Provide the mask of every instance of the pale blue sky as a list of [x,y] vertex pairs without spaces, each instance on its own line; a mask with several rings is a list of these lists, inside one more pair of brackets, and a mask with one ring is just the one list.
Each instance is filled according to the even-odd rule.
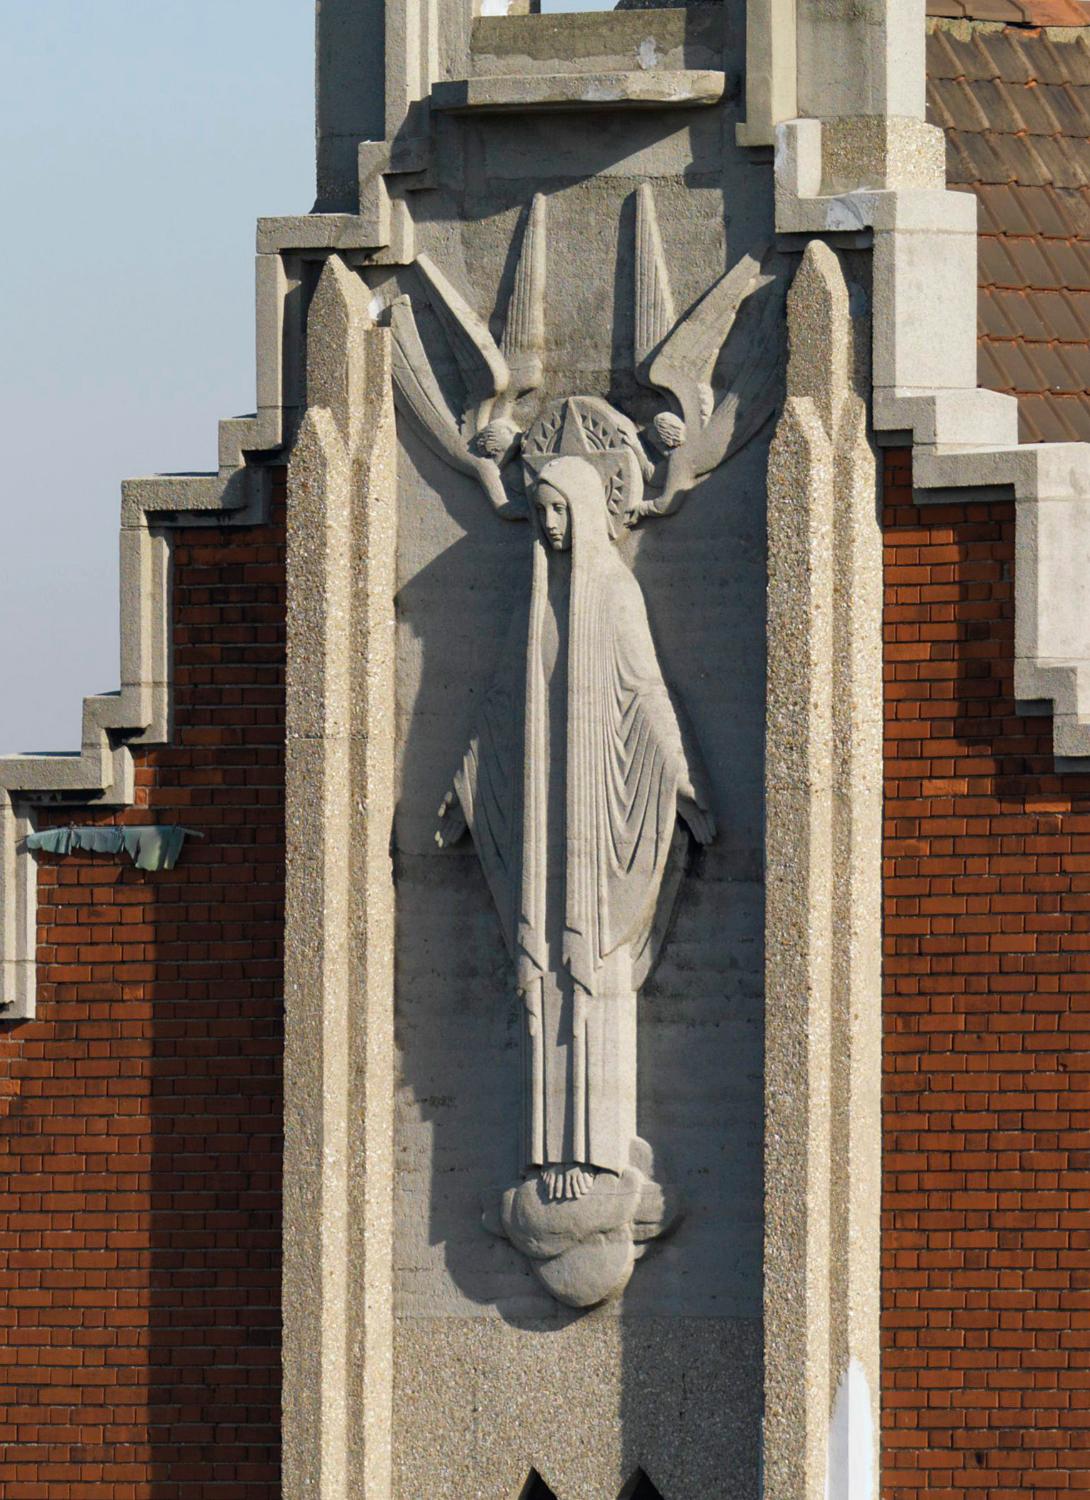
[[313,200],[313,0],[39,0],[33,5],[4,5],[0,50],[0,187],[5,205],[3,247],[5,294],[0,304],[0,400],[6,421],[5,462],[0,472],[0,751],[73,748],[78,745],[82,696],[118,687],[117,537],[121,478],[154,471],[214,468],[217,418],[254,409],[253,254],[255,219],[264,214],[307,212]]
[[[82,696],[118,687],[117,537],[121,479],[131,475],[215,467],[217,419],[254,407],[253,252],[255,219],[260,215],[306,212],[313,202],[313,0],[39,0],[34,4],[3,6],[0,103],[0,187],[5,205],[5,295],[0,302],[0,402],[6,418],[6,460],[0,472],[0,752],[77,747]],[[545,0],[545,10],[598,8],[611,0]]]

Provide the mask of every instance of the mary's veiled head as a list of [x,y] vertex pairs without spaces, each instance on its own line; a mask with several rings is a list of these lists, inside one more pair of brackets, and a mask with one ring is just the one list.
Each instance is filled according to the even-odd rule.
[[609,545],[608,509],[603,482],[595,466],[585,459],[575,456],[563,456],[551,460],[544,465],[532,485],[530,493],[537,525],[547,544],[556,551],[564,551],[574,546],[582,549],[588,546]]

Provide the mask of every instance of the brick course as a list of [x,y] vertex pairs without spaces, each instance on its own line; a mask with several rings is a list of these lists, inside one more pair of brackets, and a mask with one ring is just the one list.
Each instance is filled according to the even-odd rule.
[[1014,503],[914,508],[907,453],[886,454],[886,772],[884,902],[883,1473],[885,1500],[985,1496],[992,1500],[1050,1500],[1090,1486],[1090,828],[1090,776],[1054,774],[1050,718],[1018,715],[1012,698]]
[[39,876],[39,1003],[35,1022],[0,1029],[0,1492],[6,1500],[271,1500],[278,1492],[282,992],[284,556],[282,480],[273,519],[262,528],[179,530],[174,544],[174,734],[170,746],[136,752],[137,804],[119,814],[76,809],[43,816],[40,822],[181,822],[206,836],[188,842],[173,872],[140,873],[122,856],[41,857]]

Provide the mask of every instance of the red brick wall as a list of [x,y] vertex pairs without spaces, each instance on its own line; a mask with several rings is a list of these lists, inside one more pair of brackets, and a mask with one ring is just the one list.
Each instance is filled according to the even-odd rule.
[[42,857],[39,879],[38,1018],[0,1032],[0,1289],[0,1492],[5,1500],[199,1500],[270,1500],[278,1492],[280,1175],[282,1010],[284,561],[281,493],[272,524],[250,530],[181,530],[174,548],[175,732],[171,746],[137,753],[137,805],[119,816],[66,812],[52,821],[180,822],[207,835],[188,842],[173,872],[142,873],[122,857]]
[[907,454],[889,453],[886,465],[886,703],[884,1171],[883,1226],[884,1492],[888,1500],[917,1496],[1049,1497],[1087,1491],[1090,1473],[1090,775],[1057,776],[1052,769],[1051,719],[1017,715],[1012,696],[1014,515],[1012,503],[913,508]]

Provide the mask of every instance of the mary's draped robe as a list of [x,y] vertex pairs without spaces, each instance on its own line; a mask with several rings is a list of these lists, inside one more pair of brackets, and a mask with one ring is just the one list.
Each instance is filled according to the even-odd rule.
[[636,1127],[636,995],[658,952],[682,872],[685,839],[677,820],[679,794],[691,788],[705,807],[702,774],[659,666],[641,590],[611,542],[603,485],[591,462],[566,456],[547,463],[539,479],[567,497],[572,547],[566,554],[550,550],[532,505],[533,567],[529,611],[515,620],[478,727],[454,783],[515,964],[525,1019],[524,1170],[578,1163],[619,1174],[628,1164]]

